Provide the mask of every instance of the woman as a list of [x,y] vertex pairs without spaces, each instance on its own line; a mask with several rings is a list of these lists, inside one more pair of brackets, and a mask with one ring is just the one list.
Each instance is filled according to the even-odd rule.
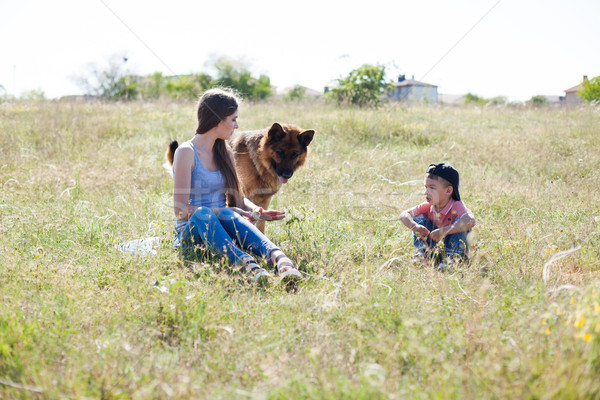
[[169,150],[167,157],[172,160],[174,185],[173,204],[177,220],[175,245],[183,249],[193,249],[194,245],[204,244],[213,252],[226,255],[232,263],[246,267],[255,282],[266,280],[270,275],[265,269],[261,268],[249,252],[266,258],[276,267],[276,271],[286,282],[300,279],[301,275],[289,258],[248,220],[282,220],[286,213],[273,210],[264,210],[246,199],[241,192],[235,168],[233,155],[226,142],[237,128],[238,104],[236,96],[231,92],[219,89],[210,89],[203,94],[198,105],[198,127],[193,138],[177,147],[176,143]]

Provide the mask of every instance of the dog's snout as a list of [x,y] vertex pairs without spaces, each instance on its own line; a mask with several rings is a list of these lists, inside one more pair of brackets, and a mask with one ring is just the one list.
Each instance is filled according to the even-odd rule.
[[288,179],[292,177],[293,173],[293,171],[283,171],[281,175],[283,178]]

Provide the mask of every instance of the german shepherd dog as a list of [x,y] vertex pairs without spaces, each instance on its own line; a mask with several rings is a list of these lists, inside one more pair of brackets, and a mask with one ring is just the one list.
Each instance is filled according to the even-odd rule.
[[[243,193],[250,201],[266,210],[269,206],[272,198],[279,190],[293,175],[295,171],[305,163],[308,152],[308,145],[312,142],[315,130],[302,130],[299,126],[274,123],[268,128],[262,130],[236,133],[228,140],[234,154],[236,169]],[[266,224],[263,220],[259,220],[256,226],[263,233]]]
[[[287,183],[297,169],[305,163],[308,152],[308,145],[312,142],[315,130],[303,130],[294,125],[273,123],[271,127],[261,130],[235,133],[228,141],[234,153],[236,168],[242,191],[249,200],[266,210],[269,206],[272,198],[279,190],[283,184]],[[173,163],[173,155],[178,146],[178,142],[174,141],[169,144],[166,154],[166,158],[171,166]],[[264,233],[265,221],[260,219],[256,225],[259,230]]]

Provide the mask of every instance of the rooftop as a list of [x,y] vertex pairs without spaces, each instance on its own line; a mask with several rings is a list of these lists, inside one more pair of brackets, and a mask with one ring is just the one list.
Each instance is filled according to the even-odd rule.
[[406,79],[398,82],[393,83],[396,87],[413,86],[421,86],[434,87],[438,87],[435,85],[417,81],[413,79]]
[[[580,88],[581,84],[578,85],[573,87],[565,90],[565,93],[573,93],[578,92],[579,88]],[[588,80],[588,76],[584,74],[582,83]]]
[[579,89],[581,85],[576,85],[578,86],[575,86],[566,90],[565,89],[565,93],[569,93],[578,92]]

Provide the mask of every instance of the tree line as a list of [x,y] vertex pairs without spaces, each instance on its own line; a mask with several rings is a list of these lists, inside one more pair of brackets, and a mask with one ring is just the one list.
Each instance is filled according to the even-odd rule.
[[[213,87],[224,87],[231,88],[250,101],[259,101],[267,99],[274,94],[270,79],[267,75],[254,76],[245,62],[225,57],[219,57],[212,61],[213,75],[204,72],[183,75],[167,76],[159,71],[145,76],[128,73],[126,57],[113,55],[105,66],[88,65],[87,70],[73,77],[74,82],[87,94],[106,100],[117,101],[156,99],[165,97],[177,100],[195,99],[204,91]],[[333,81],[333,86],[325,88],[325,98],[336,102],[340,105],[346,105],[362,107],[375,107],[385,100],[385,93],[394,87],[393,81],[386,79],[385,66],[364,64],[349,73],[346,77],[341,77]],[[578,93],[581,98],[592,104],[600,104],[600,76],[583,82]],[[482,105],[488,104],[497,105],[507,104],[508,100],[501,96],[488,99],[469,93],[465,96],[464,103]],[[305,97],[305,88],[296,85],[283,97],[288,100],[300,100]],[[533,96],[526,104],[536,106],[544,105],[547,101],[544,96]],[[44,99],[44,94],[40,91],[30,91],[22,97],[26,99]],[[0,85],[0,99],[7,97],[5,89]]]
[[211,65],[216,72],[213,76],[205,72],[182,75],[167,76],[160,72],[156,72],[145,76],[130,74],[127,70],[127,57],[113,56],[108,61],[108,65],[102,68],[90,64],[86,71],[73,77],[76,84],[88,95],[96,96],[106,100],[115,100],[156,99],[162,97],[167,97],[173,99],[195,99],[205,90],[216,86],[232,88],[245,98],[253,101],[264,100],[273,93],[269,76],[263,75],[253,76],[249,69],[243,62],[225,57],[218,58]]
[[[108,100],[120,101],[125,100],[168,98],[175,99],[194,99],[205,90],[215,86],[231,88],[250,101],[265,100],[274,94],[269,77],[263,74],[255,77],[245,63],[225,57],[217,58],[211,66],[216,72],[214,76],[204,73],[170,76],[166,76],[159,72],[143,76],[128,73],[126,67],[127,57],[113,56],[103,69],[93,65],[88,66],[88,71],[74,77],[74,81],[86,94]],[[379,105],[383,100],[385,91],[392,88],[392,81],[385,80],[385,66],[365,64],[351,72],[347,77],[336,79],[332,88],[325,88],[325,97],[335,101],[339,104],[355,105],[361,107]],[[290,100],[301,100],[305,95],[305,88],[296,85],[284,97]]]

